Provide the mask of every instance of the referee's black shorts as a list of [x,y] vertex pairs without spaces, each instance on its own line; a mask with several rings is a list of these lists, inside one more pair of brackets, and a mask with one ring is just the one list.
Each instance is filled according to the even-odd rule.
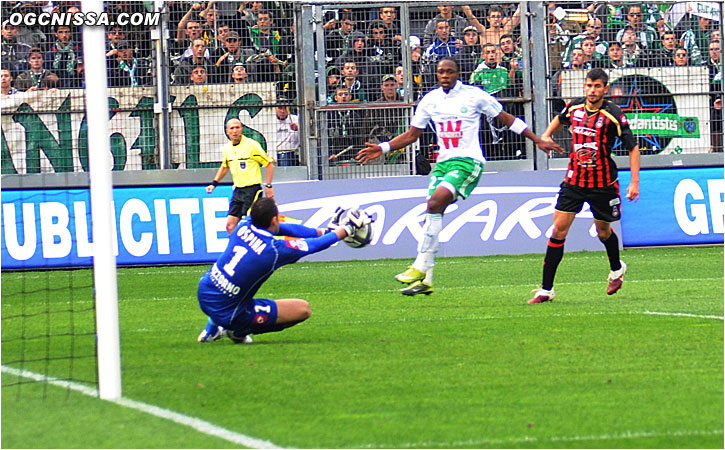
[[581,211],[584,201],[588,203],[595,219],[604,222],[614,222],[620,220],[621,216],[621,201],[619,193],[619,186],[617,182],[605,188],[584,188],[566,183],[562,182],[555,209],[562,212],[566,212],[577,213]]
[[228,215],[240,218],[249,214],[249,210],[256,199],[260,196],[262,191],[261,184],[257,184],[248,186],[240,188],[236,187],[234,188],[229,210]]

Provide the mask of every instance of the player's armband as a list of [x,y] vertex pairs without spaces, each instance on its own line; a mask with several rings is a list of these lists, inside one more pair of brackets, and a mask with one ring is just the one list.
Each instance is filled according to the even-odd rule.
[[509,130],[517,134],[521,135],[528,127],[528,125],[523,121],[520,118],[516,117],[513,122],[509,128]]

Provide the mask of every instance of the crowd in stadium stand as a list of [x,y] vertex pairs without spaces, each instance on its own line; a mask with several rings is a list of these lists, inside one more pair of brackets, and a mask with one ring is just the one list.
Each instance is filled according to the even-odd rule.
[[[502,4],[438,5],[411,4],[408,21],[409,39],[402,35],[398,6],[326,9],[323,23],[325,49],[316,49],[316,57],[324,56],[326,89],[329,104],[374,101],[399,103],[406,97],[404,87],[403,46],[410,46],[411,99],[415,101],[436,85],[435,66],[440,57],[449,56],[459,60],[462,80],[478,86],[500,99],[522,96],[523,84],[519,3]],[[709,67],[712,93],[721,91],[720,31],[718,21],[688,13],[674,26],[665,20],[670,3],[640,3],[572,1],[568,2],[547,2],[553,94],[557,93],[563,71],[595,68],[657,67],[699,65]],[[199,2],[175,1],[166,3],[168,31],[166,62],[172,85],[266,82],[276,82],[278,97],[293,100],[296,94],[295,38],[292,3],[276,1]],[[14,26],[6,19],[2,25],[3,94],[36,89],[61,88],[80,88],[84,87],[80,28],[70,27]],[[107,62],[109,87],[153,86],[156,71],[150,29],[114,26],[107,29]],[[73,13],[80,10],[80,1],[2,1],[2,16],[55,11]],[[333,132],[343,135],[357,134],[362,123],[381,125],[382,118],[368,115],[363,121],[341,116],[332,118]],[[153,6],[151,1],[108,1],[104,5],[112,17],[122,13],[143,13]],[[483,139],[492,157],[501,138],[492,127]],[[586,14],[574,22],[560,12],[574,9]],[[509,112],[521,116],[521,103],[506,103]],[[711,107],[719,113],[723,101],[713,93]],[[358,136],[347,145],[356,145],[368,136]],[[390,95],[391,83],[396,82],[396,95]],[[379,137],[391,135],[389,129]]]

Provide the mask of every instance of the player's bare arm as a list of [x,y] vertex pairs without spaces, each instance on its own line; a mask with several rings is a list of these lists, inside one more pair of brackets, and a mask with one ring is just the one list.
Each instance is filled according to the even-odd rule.
[[541,138],[532,132],[528,126],[519,119],[518,120],[518,125],[516,124],[517,118],[510,114],[504,111],[503,111],[496,117],[500,122],[519,134],[519,130],[515,131],[515,126],[527,126],[524,130],[520,132],[524,136],[533,141],[537,147],[551,155],[551,151],[555,151],[560,154],[564,153],[564,149],[553,141],[554,140]]
[[387,143],[376,144],[365,142],[366,147],[360,150],[356,156],[355,159],[362,164],[365,164],[383,154],[383,147],[387,144],[391,147],[387,150],[389,151],[405,148],[407,146],[418,140],[424,130],[411,126],[407,132],[397,136]]
[[631,175],[631,179],[630,183],[628,187],[626,196],[629,201],[637,201],[639,196],[639,180],[640,158],[640,154],[639,147],[635,146],[629,153],[630,167]]
[[[549,124],[544,132],[541,137],[542,140],[550,142],[554,142],[551,136],[557,133],[563,129],[564,125],[559,120],[558,116],[555,116],[553,120]],[[542,148],[542,150],[546,151],[549,156],[551,156],[551,152],[547,151]],[[562,148],[562,151],[557,152],[561,154],[565,152]]]

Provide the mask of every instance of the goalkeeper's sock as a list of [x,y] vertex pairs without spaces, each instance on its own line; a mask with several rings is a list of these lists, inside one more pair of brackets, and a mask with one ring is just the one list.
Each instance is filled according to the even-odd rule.
[[421,271],[426,271],[434,265],[436,255],[438,251],[438,236],[442,228],[442,214],[435,214],[427,213],[423,229],[423,238],[420,242],[418,248],[418,254],[414,263],[413,267]]
[[216,333],[218,325],[209,317],[208,322],[205,328],[205,329],[210,335],[214,335]]
[[610,264],[610,270],[615,271],[620,270],[622,266],[621,265],[619,247],[619,241],[617,236],[613,230],[609,238],[605,240],[600,240],[605,247]]

